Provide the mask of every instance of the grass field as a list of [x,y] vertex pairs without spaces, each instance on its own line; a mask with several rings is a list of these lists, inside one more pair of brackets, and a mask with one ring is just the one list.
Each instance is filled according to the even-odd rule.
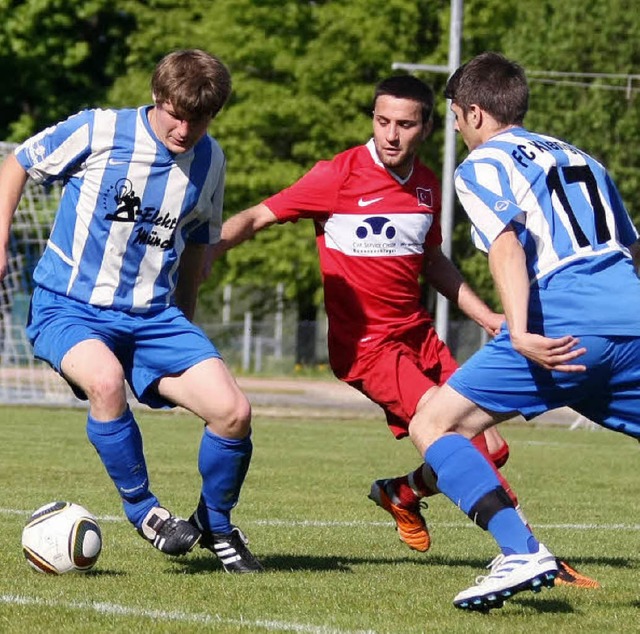
[[[249,535],[252,549],[269,571],[264,575],[236,576],[225,574],[209,552],[199,549],[186,557],[169,559],[144,542],[124,520],[119,500],[84,432],[84,411],[1,407],[0,482],[0,633],[78,632],[227,633],[293,632],[305,634],[507,632],[640,632],[640,536],[638,444],[610,432],[516,425],[502,427],[511,445],[511,459],[505,470],[542,542],[602,584],[601,590],[555,588],[538,594],[524,593],[488,615],[463,613],[452,606],[453,595],[470,584],[497,552],[491,537],[473,525],[443,497],[433,499],[427,512],[434,544],[426,555],[410,551],[398,540],[389,517],[365,498],[372,479],[401,473],[417,465],[417,455],[408,441],[395,442],[380,420],[332,421],[256,418],[254,426],[254,458],[234,520]],[[49,577],[28,568],[20,549],[21,530],[31,510],[57,498],[79,502],[99,517],[105,545],[99,562],[91,573]],[[201,428],[190,416],[144,412],[139,413],[154,493],[177,514],[188,517],[197,502],[199,480],[195,465]]]

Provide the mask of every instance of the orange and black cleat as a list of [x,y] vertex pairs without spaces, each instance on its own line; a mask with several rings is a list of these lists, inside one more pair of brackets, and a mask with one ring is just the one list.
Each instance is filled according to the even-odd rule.
[[569,565],[567,562],[557,558],[558,573],[555,579],[555,586],[570,586],[580,588],[595,589],[601,587],[600,583],[596,580],[588,577],[582,574]]
[[384,488],[388,481],[383,479],[373,482],[368,497],[380,507],[388,512],[394,519],[399,538],[411,548],[421,552],[426,552],[430,546],[430,536],[424,519],[420,511],[420,502],[411,507],[405,507],[394,504]]

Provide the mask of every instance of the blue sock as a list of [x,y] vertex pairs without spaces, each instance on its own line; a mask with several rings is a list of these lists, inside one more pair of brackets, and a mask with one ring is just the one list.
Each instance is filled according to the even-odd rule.
[[230,511],[237,504],[242,486],[250,463],[252,452],[252,443],[250,435],[242,439],[231,439],[218,436],[205,427],[200,446],[198,465],[202,480],[201,496],[198,509],[198,517],[205,531],[226,533],[231,530]]
[[[500,483],[493,469],[482,455],[469,440],[459,434],[452,434],[441,437],[425,451],[425,462],[436,472],[438,489],[467,514],[485,495],[501,487]],[[538,542],[513,508],[509,507],[500,509],[488,522],[487,528],[505,554],[538,552]]]
[[96,421],[89,413],[86,428],[88,437],[98,454],[121,497],[126,517],[138,528],[150,509],[159,505],[157,498],[150,492],[148,475],[144,456],[142,439],[139,428],[129,407],[118,419],[107,422]]

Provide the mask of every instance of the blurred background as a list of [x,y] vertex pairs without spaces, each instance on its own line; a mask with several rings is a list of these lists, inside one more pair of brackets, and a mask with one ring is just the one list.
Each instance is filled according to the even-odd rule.
[[[0,100],[0,154],[5,154],[26,137],[84,108],[137,106],[150,102],[150,76],[157,61],[171,49],[199,47],[219,57],[230,67],[235,87],[230,101],[211,126],[210,133],[218,139],[228,158],[225,217],[254,204],[294,182],[317,161],[369,140],[373,87],[382,77],[408,72],[392,65],[447,66],[452,3],[447,0],[318,0],[314,1],[260,0],[6,0],[0,3],[0,63],[4,73]],[[640,110],[637,103],[640,86],[640,17],[635,0],[594,0],[588,4],[564,0],[465,0],[462,4],[460,55],[462,63],[483,50],[497,50],[518,61],[526,69],[532,91],[527,126],[569,140],[607,164],[635,221],[640,220]],[[223,353],[230,366],[238,373],[328,375],[325,318],[312,222],[272,228],[226,254],[202,288],[196,319]],[[29,185],[17,215],[12,238],[10,272],[0,291],[0,398],[19,401],[25,380],[21,370],[35,368],[24,332],[33,265],[45,243],[59,192]],[[468,225],[456,207],[452,232],[452,258],[486,302],[499,310],[484,257],[471,246]],[[447,105],[442,93],[447,73],[412,70],[435,89],[437,100],[435,128],[420,157],[440,175],[442,171]],[[461,362],[484,342],[480,330],[451,309],[447,341]],[[425,286],[424,302],[433,311],[436,305],[433,292]],[[457,163],[466,155],[461,141],[456,145]]]

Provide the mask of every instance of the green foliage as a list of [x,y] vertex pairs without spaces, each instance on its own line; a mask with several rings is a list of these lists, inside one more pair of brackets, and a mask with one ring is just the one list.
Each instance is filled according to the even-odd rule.
[[[120,0],[0,0],[0,56],[5,82],[0,100],[0,139],[21,140],[33,132],[84,107],[137,105],[150,101],[150,75],[159,58],[175,48],[199,47],[218,55],[231,69],[235,86],[230,102],[210,127],[228,155],[226,215],[235,213],[290,185],[317,161],[367,140],[371,132],[370,114],[373,85],[392,72],[392,62],[448,64],[450,1],[416,2],[412,0]],[[608,73],[637,73],[640,63],[640,16],[634,0],[594,0],[587,5],[549,0],[465,0],[461,48],[463,61],[484,50],[499,50],[521,62],[528,71],[543,70]],[[630,93],[610,89],[610,78],[585,79],[590,87],[544,83],[531,73],[531,108],[526,125],[562,137],[594,154],[609,167],[636,221],[640,221],[636,200],[640,199],[638,80]],[[322,297],[312,225],[310,221],[269,230],[254,241],[237,247],[218,263],[202,294],[203,302],[222,283],[245,284],[258,290],[283,281],[287,298],[309,313]],[[459,211],[453,246],[453,258],[488,302],[495,298],[483,258],[470,246],[467,222]],[[440,173],[442,160],[443,122],[447,106],[441,94],[447,76],[436,73],[419,73],[437,91],[435,131],[422,152],[422,159]],[[461,161],[467,152],[460,143],[458,157]],[[256,301],[262,304],[265,295],[256,291]]]
[[[244,2],[219,2],[215,4],[221,17],[209,48],[229,64],[234,77],[234,96],[226,110],[213,125],[213,131],[223,144],[228,158],[227,213],[233,213],[257,202],[291,184],[317,161],[367,140],[371,133],[370,112],[374,83],[391,73],[391,60],[413,59],[417,47],[434,46],[438,38],[426,37],[424,33],[437,33],[434,4],[429,2],[429,8],[401,0],[389,2],[357,0],[348,3]],[[230,282],[260,289],[281,282],[285,283],[285,297],[298,305],[302,313],[311,314],[322,298],[313,227],[309,221],[278,230],[273,229],[231,252],[219,263],[209,286]],[[256,291],[256,303],[263,304],[264,295]]]
[[0,5],[0,21],[4,27],[0,34],[0,63],[3,69],[3,89],[0,95],[0,139],[18,142],[39,129],[86,107],[94,107],[117,76],[124,72],[122,42],[124,36],[134,28],[132,16],[119,10],[108,0],[4,0]]

